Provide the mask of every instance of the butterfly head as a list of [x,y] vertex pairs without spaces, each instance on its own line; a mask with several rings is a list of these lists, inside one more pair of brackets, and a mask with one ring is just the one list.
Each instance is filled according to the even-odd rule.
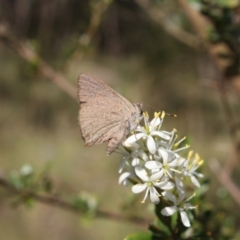
[[134,103],[133,105],[135,108],[135,112],[136,122],[138,123],[142,120],[143,116],[143,112],[142,107],[143,107],[143,103]]

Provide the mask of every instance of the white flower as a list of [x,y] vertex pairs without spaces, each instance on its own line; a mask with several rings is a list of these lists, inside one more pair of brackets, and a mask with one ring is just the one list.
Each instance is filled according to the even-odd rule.
[[174,152],[160,148],[158,150],[159,155],[162,157],[162,171],[166,174],[168,174],[172,179],[172,172],[176,172],[178,171],[177,168],[179,166],[178,159]]
[[173,203],[173,206],[169,206],[164,208],[161,210],[161,214],[165,216],[169,216],[173,215],[178,210],[181,217],[182,222],[184,226],[189,227],[191,226],[187,213],[185,211],[188,209],[195,209],[196,207],[197,206],[193,206],[189,203],[186,203],[195,195],[193,195],[189,198],[185,200],[181,198],[177,199],[172,193],[168,192],[163,192],[162,195],[167,198],[167,199]]
[[147,155],[145,153],[142,149],[135,149],[130,152],[124,151],[126,152],[122,152],[123,157],[120,164],[119,169],[119,173],[121,173],[125,167],[125,166],[129,164],[133,166],[139,166],[141,162],[141,160],[145,160],[147,159]]
[[181,217],[181,221],[187,228],[191,225],[186,210],[195,208],[188,202],[190,198],[186,199],[187,194],[188,195],[192,188],[188,188],[188,178],[198,188],[200,184],[197,178],[203,177],[203,175],[197,172],[199,166],[203,163],[198,154],[194,154],[191,150],[187,158],[182,157],[179,152],[189,147],[188,145],[181,147],[180,146],[186,138],[185,137],[176,142],[177,136],[176,134],[177,130],[173,129],[171,132],[160,130],[164,119],[165,113],[156,113],[152,121],[149,121],[148,113],[144,113],[144,126],[138,126],[136,130],[127,138],[123,144],[123,148],[127,151],[121,153],[123,156],[119,170],[120,175],[119,179],[119,183],[124,185],[135,184],[132,188],[132,192],[136,194],[146,191],[142,202],[145,202],[148,196],[149,196],[152,203],[157,204],[164,198],[171,202],[172,206],[166,205],[167,201],[163,201],[163,208],[161,213],[166,216],[170,216],[178,211]]
[[174,180],[175,184],[178,194],[179,198],[184,199],[186,196],[186,192],[184,188],[184,184],[177,176],[176,174],[174,177]]
[[165,190],[169,190],[173,188],[174,186],[174,184],[173,183],[169,181],[169,179],[164,178],[161,180],[163,173],[159,171],[149,176],[148,172],[143,168],[141,167],[136,167],[135,170],[136,175],[144,182],[142,183],[140,183],[133,186],[132,189],[133,193],[137,194],[146,190],[146,192],[144,198],[142,202],[145,202],[146,199],[149,193],[150,193],[150,198],[152,202],[156,204],[160,202],[159,196],[161,196],[156,188],[162,189]]
[[197,178],[203,178],[203,174],[197,173],[196,171],[203,163],[203,159],[202,161],[197,153],[195,154],[193,159],[191,159],[193,155],[193,151],[190,151],[188,155],[188,157],[186,161],[184,162],[182,170],[182,175],[186,177],[189,177],[191,181],[195,186],[200,187],[200,184]]
[[146,141],[146,145],[148,150],[151,154],[154,154],[156,152],[157,148],[154,138],[154,137],[158,137],[163,138],[167,140],[171,139],[170,138],[168,135],[158,130],[158,129],[161,124],[163,120],[164,119],[159,117],[160,114],[155,114],[155,115],[154,119],[150,122],[148,120],[149,117],[146,113],[144,116],[145,127],[143,127],[139,126],[136,130],[137,133],[131,136],[124,142],[124,146],[133,146],[134,144],[135,143],[141,139],[143,139]]

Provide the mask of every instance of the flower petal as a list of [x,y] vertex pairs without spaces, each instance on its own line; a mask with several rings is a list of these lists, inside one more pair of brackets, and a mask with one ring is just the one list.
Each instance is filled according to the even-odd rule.
[[155,154],[156,150],[156,145],[154,140],[152,136],[148,136],[147,139],[147,147],[149,151],[151,154]]
[[133,135],[132,135],[125,140],[123,144],[125,145],[123,146],[128,146],[126,147],[130,146],[137,141],[142,138],[147,136],[146,133],[138,133]]
[[177,208],[176,206],[172,206],[170,207],[166,207],[161,210],[161,214],[165,216],[170,216],[174,214],[176,212]]
[[180,210],[180,214],[182,222],[184,226],[189,227],[191,226],[188,216],[186,212],[182,210]]
[[127,142],[127,143],[124,142],[122,143],[125,148],[132,151],[132,150],[137,149],[141,148],[140,147],[139,144],[135,142],[130,142],[132,143]]
[[163,175],[163,171],[161,170],[151,175],[149,179],[152,181],[155,181],[161,179]]
[[168,165],[170,166],[168,167],[174,167],[179,166],[179,163],[177,158],[175,158],[175,159],[171,161]]
[[158,150],[160,156],[161,154],[164,163],[167,163],[168,161],[168,152],[163,149],[159,148]]
[[200,184],[196,177],[193,175],[191,175],[190,178],[192,182],[195,186],[200,187]]
[[160,162],[156,161],[149,161],[145,163],[145,167],[150,170],[155,169],[159,169],[163,166],[162,165]]
[[158,204],[160,202],[159,195],[155,188],[154,187],[150,187],[150,196],[151,202],[155,203],[153,204]]
[[167,135],[161,131],[152,131],[151,134],[153,136],[157,136],[166,140],[170,140],[170,136],[168,135]]
[[130,176],[131,176],[131,173],[129,172],[125,172],[120,175],[118,183],[120,184],[124,181]]
[[135,167],[135,172],[138,177],[142,180],[146,182],[149,181],[149,177],[147,172],[144,168],[140,167]]
[[128,157],[123,157],[120,163],[118,171],[120,174],[122,172],[124,168],[126,163],[129,159],[131,157],[126,156]]
[[151,127],[157,127],[160,123],[161,122],[159,117],[154,117],[149,124]]
[[144,191],[147,187],[147,183],[143,183],[145,184],[137,184],[133,186],[132,187],[132,192],[136,194],[137,194]]
[[139,150],[139,157],[143,159],[144,161],[148,161],[149,159],[148,154],[147,156],[147,152],[146,154],[143,150]]
[[134,158],[132,161],[132,166],[135,167],[140,165],[140,159],[138,158]]
[[180,199],[184,199],[186,195],[186,194],[183,183],[176,175],[174,178],[176,186]]
[[169,181],[162,186],[160,186],[161,189],[166,190],[170,190],[174,188],[175,186],[175,184]]
[[144,199],[140,202],[144,203],[148,195],[149,191],[149,187],[148,187],[145,194]]
[[176,204],[177,203],[177,199],[176,199],[175,195],[170,192],[162,192],[161,194],[173,203]]

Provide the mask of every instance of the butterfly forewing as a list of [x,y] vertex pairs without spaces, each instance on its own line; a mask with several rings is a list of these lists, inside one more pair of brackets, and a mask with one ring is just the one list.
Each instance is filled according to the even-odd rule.
[[83,102],[95,101],[95,99],[99,100],[99,98],[102,98],[111,100],[112,104],[120,104],[120,106],[127,108],[127,112],[124,112],[127,114],[130,110],[130,112],[134,112],[135,110],[132,104],[125,98],[119,94],[107,85],[102,81],[88,74],[81,74],[78,80],[78,88],[79,86],[78,96],[80,103]]
[[115,150],[118,145],[124,138],[129,131],[131,125],[135,127],[136,121],[133,125],[131,122],[141,117],[138,109],[130,102],[100,80],[88,74],[81,74],[78,80],[78,96],[80,105],[79,118],[79,122],[83,138],[86,146],[90,146],[108,141],[107,152],[110,153]]

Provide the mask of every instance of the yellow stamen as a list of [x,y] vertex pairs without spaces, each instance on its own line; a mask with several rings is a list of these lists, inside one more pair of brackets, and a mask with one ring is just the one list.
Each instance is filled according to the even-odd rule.
[[190,152],[189,150],[188,157],[186,158],[190,159],[191,158],[193,154],[193,150],[191,150]]
[[143,115],[147,118],[149,118],[148,112],[144,112]]
[[163,119],[165,116],[166,115],[164,111],[161,112],[161,117],[159,118]]
[[204,163],[204,160],[200,160],[198,163],[199,167],[200,166]]
[[200,159],[200,157],[198,153],[197,154],[196,152],[195,157],[198,162]]
[[154,118],[158,118],[160,116],[160,112],[154,112]]
[[[177,147],[178,145],[186,139],[186,136],[184,137],[176,143],[173,145]],[[177,137],[178,137],[178,136],[177,135]]]

